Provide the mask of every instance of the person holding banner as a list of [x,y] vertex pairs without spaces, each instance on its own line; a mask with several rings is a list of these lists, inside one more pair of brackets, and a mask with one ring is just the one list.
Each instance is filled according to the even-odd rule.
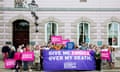
[[19,45],[17,49],[17,51],[14,56],[15,61],[16,59],[15,70],[17,72],[19,72],[18,70],[20,69],[20,72],[21,72],[22,72],[22,62],[21,57],[23,50],[22,49],[22,45]]
[[52,47],[56,50],[60,50],[62,47],[62,45],[57,44]]
[[[28,68],[28,72],[31,72],[32,71],[31,67],[33,62],[31,61],[23,61],[24,65],[24,70],[27,70]],[[26,46],[23,50],[24,54],[26,52],[32,52],[32,50],[29,45],[26,45]]]
[[82,42],[82,44],[80,48],[80,50],[87,50],[88,48],[87,44],[84,42]]
[[96,70],[99,70],[100,72],[101,68],[101,58],[100,49],[98,47],[94,50],[96,50],[95,56],[96,62]]
[[[8,59],[10,59],[14,60],[15,51],[16,51],[14,46],[13,45],[10,49],[8,56]],[[12,69],[16,68],[15,67],[15,66],[11,68]],[[14,62],[14,64],[15,64],[15,63]]]

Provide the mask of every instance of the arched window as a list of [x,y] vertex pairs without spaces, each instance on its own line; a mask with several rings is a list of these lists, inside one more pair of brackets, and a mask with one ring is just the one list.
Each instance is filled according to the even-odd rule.
[[15,8],[27,8],[29,3],[31,3],[31,0],[14,0],[15,2]]
[[119,44],[119,39],[120,41],[119,36],[119,29],[120,31],[119,26],[120,26],[119,23],[115,22],[110,22],[112,23],[108,24],[108,44],[112,46],[118,46]]
[[79,27],[78,30],[78,42],[80,46],[82,42],[86,42],[89,43],[90,37],[89,25],[88,22],[82,22],[77,26]]
[[46,42],[49,43],[50,43],[51,39],[51,36],[56,35],[57,35],[57,29],[58,31],[57,26],[58,25],[54,22],[48,22],[46,25]]

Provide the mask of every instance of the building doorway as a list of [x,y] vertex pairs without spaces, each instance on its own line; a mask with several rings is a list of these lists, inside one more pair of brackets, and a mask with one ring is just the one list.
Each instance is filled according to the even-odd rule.
[[23,45],[29,44],[29,22],[25,20],[17,20],[13,22],[13,39],[12,37],[13,41],[13,44],[17,49],[18,45],[25,44]]

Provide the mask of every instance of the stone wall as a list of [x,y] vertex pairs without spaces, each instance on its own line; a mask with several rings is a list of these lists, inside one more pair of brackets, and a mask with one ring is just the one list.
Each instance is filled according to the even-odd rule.
[[[120,3],[119,5],[120,1],[118,0],[94,0],[96,1],[91,0],[87,0],[87,2],[80,2],[80,0],[64,0],[66,1],[58,0],[51,0],[53,1],[49,0],[36,0],[36,4],[37,2],[40,8],[119,8],[120,7]],[[15,0],[4,0],[4,2],[5,6],[3,7],[10,7],[14,8],[15,2],[14,4]],[[26,0],[28,4],[29,2],[30,4],[31,0]]]
[[38,22],[39,24],[39,31],[36,35],[35,30],[34,20],[29,11],[0,11],[0,42],[1,45],[5,43],[3,42],[10,41],[12,42],[12,24],[15,20],[19,19],[23,19],[28,21],[29,23],[30,21],[30,41],[36,41],[41,44],[44,42],[45,42],[45,24],[49,22],[49,21],[53,21],[57,23],[58,27],[58,35],[62,35],[64,39],[69,39],[77,44],[78,42],[78,36],[77,38],[78,30],[77,32],[78,25],[82,20],[85,21],[89,22],[90,28],[90,43],[96,44],[98,40],[103,42],[103,44],[107,44],[107,26],[110,22],[114,20],[115,21],[119,23],[120,16],[120,12],[90,12],[86,11],[82,12],[75,12],[77,11],[71,12],[66,12],[62,11],[62,12],[57,11],[57,12],[52,11],[48,12],[44,11],[45,12],[36,12],[39,18]]

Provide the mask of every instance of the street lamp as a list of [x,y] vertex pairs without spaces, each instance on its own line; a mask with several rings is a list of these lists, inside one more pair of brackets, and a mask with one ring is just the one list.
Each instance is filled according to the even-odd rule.
[[31,11],[31,15],[34,17],[34,21],[36,22],[34,22],[36,29],[35,31],[36,33],[39,32],[39,27],[38,29],[39,24],[37,22],[38,18],[39,19],[35,12],[39,7],[38,6],[35,1],[36,0],[32,0],[31,3],[28,4],[29,7]]

